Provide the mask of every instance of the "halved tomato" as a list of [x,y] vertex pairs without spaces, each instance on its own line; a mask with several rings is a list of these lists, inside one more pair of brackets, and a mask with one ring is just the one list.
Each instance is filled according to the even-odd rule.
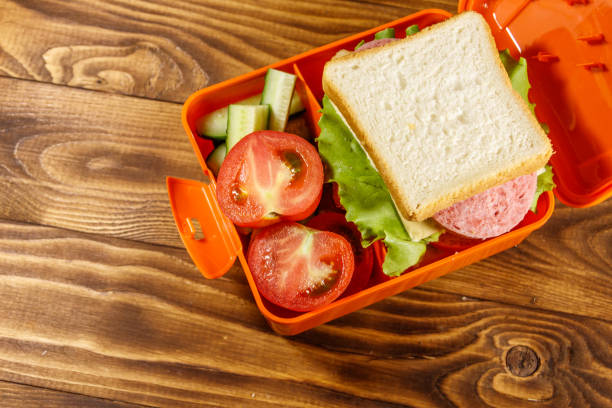
[[373,257],[374,257],[372,247],[364,248],[361,244],[361,235],[355,224],[348,222],[343,214],[328,211],[319,213],[307,222],[307,226],[318,230],[329,231],[336,233],[346,238],[351,245],[354,256],[355,266],[352,279],[344,294],[348,296],[361,290],[366,287],[372,273]]
[[261,227],[275,223],[281,220],[301,220],[311,215],[316,208],[321,197],[323,184],[323,165],[315,147],[300,137],[292,134],[274,131],[257,131],[246,136],[231,149],[222,164],[217,179],[217,197],[220,207],[225,215],[238,226],[249,227]]
[[343,293],[351,280],[354,267],[354,261],[351,247],[346,239],[335,233],[315,230],[294,222],[281,222],[255,231],[248,250],[247,261],[256,286],[261,295],[271,302],[287,309],[303,312],[312,310],[330,303]]

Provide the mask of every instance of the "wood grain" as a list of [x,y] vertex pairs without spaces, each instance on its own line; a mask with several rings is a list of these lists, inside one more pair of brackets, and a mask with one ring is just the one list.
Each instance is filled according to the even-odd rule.
[[196,90],[257,68],[426,8],[437,7],[456,12],[456,0],[363,2],[349,1],[280,1],[196,0],[180,2],[169,0],[122,0],[106,1],[84,0],[68,2],[60,0],[38,0],[20,1],[8,0],[0,3],[0,74],[8,76],[171,101],[182,102]]
[[[362,406],[385,407],[403,406],[600,407],[612,405],[612,324],[601,320],[535,310],[419,289],[411,290],[293,338],[283,338],[272,333],[257,310],[241,272],[235,267],[227,277],[211,281],[202,279],[182,250],[54,228],[0,221],[0,309],[8,319],[0,319],[0,379],[138,404],[169,407],[223,406],[346,407]],[[533,351],[539,362],[534,373],[525,377],[514,375],[506,363],[508,350],[520,345]]]
[[201,172],[180,124],[180,103],[195,90],[430,6],[456,11],[456,1],[356,1],[146,0],[8,0],[0,2],[0,107],[0,353],[0,405],[7,408],[37,406],[131,407],[142,406],[177,407],[611,407],[612,399],[612,200],[590,209],[558,208],[549,222],[518,247],[290,339],[272,334],[257,308],[238,265],[225,277],[210,281],[202,278],[182,247],[171,216],[164,184],[165,175],[199,179]]
[[0,381],[0,399],[3,408],[64,408],[68,407],[91,408],[142,408],[144,406],[96,398],[78,394],[62,392],[19,384]]
[[533,233],[522,243],[516,247],[426,284],[428,288],[454,293],[463,293],[469,296],[516,304],[538,309],[544,309],[595,317],[612,321],[612,200],[608,200],[589,209],[572,209],[557,202],[552,218],[540,229]]
[[[0,188],[6,193],[0,196],[0,217],[152,243],[182,247],[169,207],[164,179],[166,175],[198,179],[202,174],[180,123],[180,106],[175,104],[101,93],[27,81],[0,78],[0,87],[8,90],[0,95]],[[549,222],[517,247],[428,284],[429,288],[484,299],[612,320],[612,252],[612,200],[592,208],[574,209],[559,205]]]
[[181,105],[121,96],[0,77],[0,158],[0,217],[162,244],[181,246],[180,239],[174,226],[165,185],[166,175],[199,179],[202,173],[180,122]]

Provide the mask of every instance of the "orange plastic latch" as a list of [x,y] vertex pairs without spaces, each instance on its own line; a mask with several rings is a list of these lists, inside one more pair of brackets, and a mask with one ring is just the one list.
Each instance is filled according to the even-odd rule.
[[231,222],[221,211],[216,200],[215,185],[214,181],[210,175],[205,175],[205,182],[201,182],[170,177],[167,177],[167,186],[171,207],[177,227],[183,242],[194,263],[206,278],[217,278],[223,275],[231,268],[238,254],[242,249],[242,244],[235,228]]

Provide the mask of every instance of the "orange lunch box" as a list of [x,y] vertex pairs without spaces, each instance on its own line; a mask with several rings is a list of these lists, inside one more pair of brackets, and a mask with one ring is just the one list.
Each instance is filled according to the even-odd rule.
[[[318,135],[318,124],[323,94],[321,79],[324,64],[340,49],[352,49],[362,40],[371,40],[376,32],[392,26],[400,36],[408,26],[417,24],[421,29],[451,17],[447,11],[429,9],[312,50],[201,90],[191,95],[184,105],[182,113],[182,122],[204,173],[204,182],[167,177],[167,185],[171,206],[177,227],[184,244],[195,264],[206,278],[217,278],[226,273],[238,258],[244,271],[257,306],[274,331],[283,335],[294,335],[446,274],[518,244],[533,231],[543,225],[553,212],[554,198],[551,192],[541,194],[536,213],[529,212],[520,224],[511,231],[498,237],[489,239],[459,252],[429,247],[423,262],[417,267],[396,278],[381,283],[371,280],[367,288],[348,296],[342,296],[330,304],[309,312],[294,312],[272,304],[259,294],[245,257],[247,243],[245,236],[241,237],[232,223],[220,210],[216,198],[214,177],[204,161],[213,148],[213,142],[197,135],[195,122],[205,114],[261,92],[266,71],[272,68],[295,74],[297,78],[296,89],[306,109],[305,116],[312,133]],[[612,191],[612,165],[601,177],[605,184],[599,183],[585,200],[575,199],[575,190],[563,194],[564,200],[586,205],[604,200]],[[384,259],[384,246],[374,242],[376,258],[374,267],[379,269]],[[543,104],[537,104],[536,112],[540,121],[550,123]],[[558,155],[563,146],[555,142],[552,132],[558,132],[554,124],[550,133]],[[478,4],[461,2],[460,9],[482,6],[483,2]],[[564,188],[565,184],[557,182],[559,189]],[[560,166],[564,163],[557,158]]]

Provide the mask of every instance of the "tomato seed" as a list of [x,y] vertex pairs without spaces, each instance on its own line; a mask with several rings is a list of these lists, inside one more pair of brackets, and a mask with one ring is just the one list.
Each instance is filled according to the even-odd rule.
[[281,153],[281,158],[283,162],[289,169],[291,173],[291,182],[294,182],[298,178],[302,171],[303,163],[301,156],[295,152],[291,151],[285,151]]
[[233,200],[237,203],[241,203],[247,200],[248,193],[246,189],[243,185],[235,184],[232,187],[231,192],[231,196]]
[[315,283],[305,291],[306,295],[311,296],[317,296],[322,295],[329,291],[337,281],[339,277],[340,273],[338,270],[332,269],[328,276]]

